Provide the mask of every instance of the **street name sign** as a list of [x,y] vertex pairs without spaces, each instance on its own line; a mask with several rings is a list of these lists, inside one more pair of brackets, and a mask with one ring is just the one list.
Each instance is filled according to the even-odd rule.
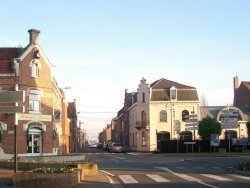
[[234,129],[238,128],[238,115],[239,111],[237,110],[222,110],[221,113],[221,128],[224,129]]
[[0,114],[7,113],[23,113],[25,110],[24,106],[1,106],[0,109]]
[[188,123],[184,125],[186,126],[197,126],[198,124],[198,122],[192,122],[194,123]]
[[[6,103],[23,102],[25,101],[25,91],[3,91],[1,92],[0,93],[0,103]],[[6,104],[3,106],[0,105],[0,114],[5,113],[23,113],[25,110],[24,106],[6,106]]]
[[25,100],[25,91],[3,91],[1,92],[0,93],[0,103],[18,102],[24,102]]
[[186,131],[193,130],[198,130],[198,127],[189,127],[185,128]]

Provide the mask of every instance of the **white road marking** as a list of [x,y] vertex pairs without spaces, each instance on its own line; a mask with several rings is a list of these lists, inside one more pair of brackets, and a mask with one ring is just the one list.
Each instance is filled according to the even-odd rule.
[[170,182],[170,181],[156,174],[147,174],[145,175],[157,182]]
[[118,175],[119,178],[126,184],[134,184],[139,182],[132,177],[133,176],[127,175]]
[[115,158],[121,159],[125,159],[127,158],[118,157],[113,155],[107,154],[107,155],[112,157]]
[[104,173],[114,177],[115,175],[106,171],[102,170],[98,170]]
[[155,167],[157,168],[168,172],[173,174],[174,175],[178,176],[179,177],[188,181],[197,181],[198,182],[202,180],[183,174],[176,173],[166,167]]
[[244,176],[233,174],[229,174],[227,175],[231,176],[243,179],[250,180],[250,177],[248,176]]
[[206,177],[207,177],[221,181],[233,181],[230,179],[226,178],[215,175],[209,174],[200,174],[202,175]]
[[200,184],[213,188],[220,188],[216,186],[215,186],[202,182],[197,182]]

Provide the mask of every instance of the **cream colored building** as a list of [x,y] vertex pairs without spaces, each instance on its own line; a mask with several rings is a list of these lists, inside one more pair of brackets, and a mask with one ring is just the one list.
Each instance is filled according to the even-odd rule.
[[165,79],[160,79],[149,85],[143,77],[138,87],[137,92],[131,94],[129,105],[129,149],[133,151],[153,151],[160,148],[160,141],[162,138],[171,139],[183,139],[187,138],[198,139],[198,130],[185,130],[188,129],[197,129],[195,125],[190,127],[186,126],[187,115],[198,115],[199,107],[199,102],[197,90],[196,88],[185,85]]

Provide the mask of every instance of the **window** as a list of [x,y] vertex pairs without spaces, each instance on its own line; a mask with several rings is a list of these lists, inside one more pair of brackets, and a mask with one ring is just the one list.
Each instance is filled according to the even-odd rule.
[[29,110],[30,112],[34,112],[38,113],[41,112],[41,95],[40,91],[34,90],[30,90],[29,95]]
[[171,100],[177,99],[177,89],[174,87],[173,86],[170,90],[170,94]]
[[29,66],[31,67],[31,77],[38,77],[39,75],[39,69],[41,68],[40,64],[38,60],[33,60],[30,64]]
[[142,146],[146,146],[146,132],[144,130],[142,133]]
[[167,122],[167,112],[165,110],[161,110],[163,111],[160,111],[160,122]]
[[143,91],[142,96],[142,103],[145,103],[145,93]]
[[141,114],[141,126],[146,127],[147,125],[147,115],[145,111],[142,111]]
[[182,113],[182,121],[187,121],[185,120],[189,118],[185,117],[190,114],[189,113],[188,110],[183,110]]

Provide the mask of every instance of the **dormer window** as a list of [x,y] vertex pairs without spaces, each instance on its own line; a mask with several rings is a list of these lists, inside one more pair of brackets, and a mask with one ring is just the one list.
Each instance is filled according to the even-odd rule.
[[41,67],[40,62],[37,60],[33,60],[30,64],[29,66],[31,67],[31,77],[39,77],[39,70]]
[[176,89],[173,85],[173,87],[171,87],[170,92],[170,99],[172,100],[176,100],[177,98],[177,87]]

